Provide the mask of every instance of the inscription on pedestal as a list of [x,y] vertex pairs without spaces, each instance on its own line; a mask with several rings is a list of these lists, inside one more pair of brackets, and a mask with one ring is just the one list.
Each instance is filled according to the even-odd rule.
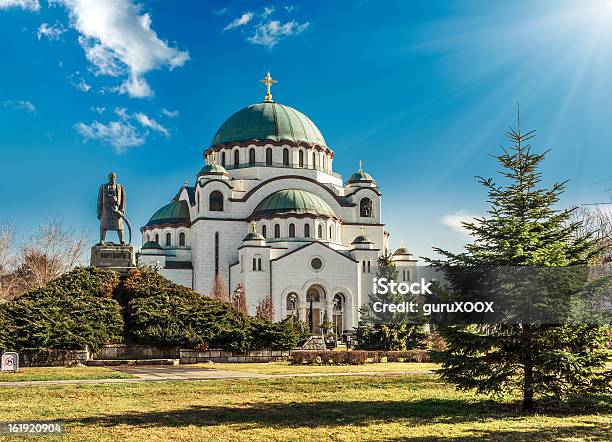
[[136,268],[135,249],[133,245],[96,245],[91,248],[91,266],[114,270],[123,273],[127,273],[132,269]]

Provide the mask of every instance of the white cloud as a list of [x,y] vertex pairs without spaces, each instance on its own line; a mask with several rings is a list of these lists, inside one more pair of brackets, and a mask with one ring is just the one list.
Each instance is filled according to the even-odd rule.
[[235,19],[224,28],[224,31],[230,30],[238,27],[243,26],[249,23],[253,17],[253,12],[248,12],[244,13],[239,17]]
[[40,9],[40,5],[39,0],[0,0],[0,9],[5,9],[13,7],[18,7],[24,9],[33,11],[37,11]]
[[42,23],[39,28],[37,32],[38,40],[41,40],[42,37],[47,38],[50,40],[59,40],[62,34],[66,32],[66,30],[61,23],[57,22],[53,25],[46,23]]
[[101,114],[105,112],[106,108],[104,107],[99,107],[95,106],[97,107],[92,107],[89,109],[93,112],[95,112],[101,115]]
[[442,219],[442,223],[447,226],[460,233],[467,234],[468,232],[463,225],[464,222],[471,223],[475,222],[474,219],[479,217],[479,215],[474,214],[461,210],[454,213],[445,215]]
[[129,123],[121,121],[112,121],[106,124],[95,121],[93,123],[87,124],[80,122],[75,125],[76,130],[87,140],[97,140],[101,142],[106,143],[114,147],[117,152],[124,152],[127,148],[140,146],[145,143],[145,138],[138,132],[134,126]]
[[142,6],[135,4],[130,0],[50,0],[50,3],[62,4],[68,9],[72,26],[81,34],[79,40],[87,58],[96,68],[98,75],[123,76],[127,77],[121,85],[114,90],[139,98],[153,95],[153,91],[143,76],[151,71],[165,66],[171,70],[184,64],[189,58],[189,53],[169,46],[168,42],[161,40],[151,26],[151,16],[147,13],[142,13]]
[[151,129],[163,134],[167,137],[171,136],[170,135],[167,129],[160,124],[143,113],[135,113],[134,117],[143,127]]
[[20,110],[24,111],[28,113],[35,113],[36,109],[35,105],[29,101],[25,100],[8,100],[3,103],[5,108],[10,109]]
[[225,14],[228,12],[228,8],[226,7],[216,10],[214,8],[211,12],[214,14],[212,15],[220,16]]
[[275,11],[275,7],[272,5],[268,6],[264,6],[262,14],[262,18],[263,16],[264,18],[270,15]]
[[296,36],[300,34],[309,26],[308,22],[300,24],[294,20],[289,21],[284,24],[277,20],[272,20],[265,23],[261,23],[255,26],[255,33],[250,37],[248,39],[251,43],[261,45],[267,46],[271,48],[281,40],[287,37]]
[[[131,113],[124,107],[117,107],[112,110],[119,119],[116,121],[111,121],[105,124],[98,121],[87,124],[80,122],[75,125],[76,129],[85,140],[95,140],[113,146],[117,152],[122,152],[131,147],[135,147],[144,144],[150,134],[150,130],[160,133],[167,137],[170,137],[170,133],[166,128],[144,113],[141,112]],[[105,108],[94,107],[90,109],[99,114],[105,113]]]
[[171,111],[165,108],[162,108],[161,111],[162,115],[163,115],[169,118],[174,118],[178,116],[179,114],[179,110]]

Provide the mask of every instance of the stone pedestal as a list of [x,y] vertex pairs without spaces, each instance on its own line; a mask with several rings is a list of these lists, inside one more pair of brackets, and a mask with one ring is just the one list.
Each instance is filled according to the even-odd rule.
[[134,246],[128,245],[103,244],[93,246],[91,250],[91,256],[90,265],[94,267],[102,268],[116,271],[120,273],[125,274],[136,268],[136,255]]

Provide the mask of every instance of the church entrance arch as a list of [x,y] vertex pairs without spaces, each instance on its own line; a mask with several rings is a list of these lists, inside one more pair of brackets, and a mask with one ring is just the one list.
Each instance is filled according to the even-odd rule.
[[326,293],[324,288],[318,284],[314,284],[309,287],[306,293],[306,304],[307,316],[306,314],[307,323],[312,334],[321,334],[321,325],[323,322],[324,318],[323,318],[325,306]]

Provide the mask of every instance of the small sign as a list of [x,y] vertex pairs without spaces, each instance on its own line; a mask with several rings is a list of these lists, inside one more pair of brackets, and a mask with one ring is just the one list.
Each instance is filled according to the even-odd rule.
[[17,372],[19,363],[18,353],[14,352],[6,352],[2,354],[1,361],[1,370],[2,372],[6,371],[10,371]]

